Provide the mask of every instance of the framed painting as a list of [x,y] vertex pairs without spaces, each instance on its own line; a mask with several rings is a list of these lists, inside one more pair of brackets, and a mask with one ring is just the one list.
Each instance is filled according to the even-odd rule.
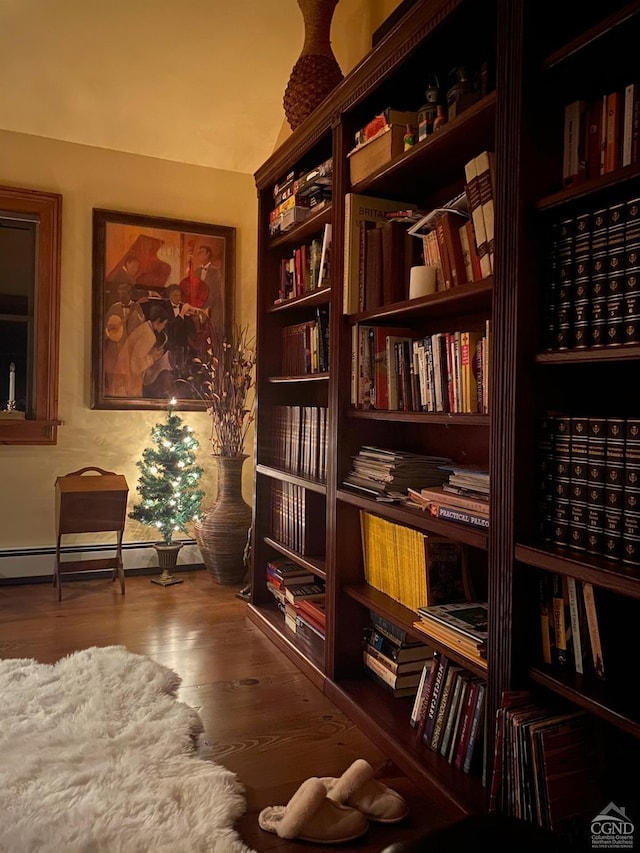
[[235,271],[235,228],[98,209],[93,210],[93,232],[92,409],[163,409],[168,399],[175,397],[183,410],[200,409],[204,407],[188,381],[192,360],[204,357],[211,337],[228,335],[233,323],[233,287]]

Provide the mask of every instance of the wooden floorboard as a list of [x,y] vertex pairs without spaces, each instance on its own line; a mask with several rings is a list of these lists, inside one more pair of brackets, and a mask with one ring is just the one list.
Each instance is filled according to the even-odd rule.
[[246,605],[234,595],[238,588],[216,585],[206,571],[183,572],[183,583],[165,588],[151,582],[149,577],[127,577],[125,597],[119,594],[119,584],[106,580],[75,580],[63,584],[63,600],[58,603],[56,590],[46,584],[0,586],[0,658],[25,657],[49,663],[75,651],[92,646],[123,645],[135,653],[148,655],[177,672],[183,678],[178,698],[199,710],[214,760],[237,774],[245,787],[248,810],[236,826],[245,843],[259,853],[272,850],[281,853],[329,848],[284,841],[259,829],[256,816],[264,806],[285,803],[308,776],[337,776],[359,756],[373,764],[380,778],[404,795],[412,810],[409,818],[399,826],[372,825],[366,837],[347,846],[360,853],[378,853],[391,843],[412,838],[432,827],[444,826],[462,815],[433,792],[420,790],[387,760],[375,745],[246,618]]

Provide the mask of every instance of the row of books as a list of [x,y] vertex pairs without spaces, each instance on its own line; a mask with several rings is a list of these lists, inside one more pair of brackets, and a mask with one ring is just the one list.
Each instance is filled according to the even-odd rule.
[[316,319],[287,326],[282,328],[282,373],[286,376],[294,376],[314,374],[327,372],[329,367],[329,307],[324,305],[316,307]]
[[288,230],[305,219],[310,212],[330,202],[333,177],[333,160],[329,158],[311,169],[296,175],[295,171],[290,172],[280,181],[275,184],[273,189],[274,207],[270,212],[269,229],[272,236]]
[[327,407],[283,405],[273,407],[271,460],[275,467],[302,476],[324,481],[326,477],[327,433]]
[[372,497],[381,498],[385,495],[403,493],[411,486],[417,483],[436,484],[443,482],[447,477],[447,473],[440,467],[451,460],[446,457],[433,456],[364,445],[353,459],[352,468],[342,484],[348,488],[354,489]]
[[591,838],[584,828],[601,811],[606,796],[601,785],[595,746],[597,739],[591,718],[584,712],[562,707],[552,707],[527,691],[510,691],[503,694],[501,705],[497,712],[494,760],[489,800],[490,811],[525,820],[559,833],[572,845],[568,849],[591,849]]
[[366,409],[459,413],[489,413],[489,353],[490,321],[486,320],[483,330],[458,330],[419,337],[414,330],[403,327],[380,326],[361,323],[352,325],[352,365],[351,404]]
[[626,197],[610,205],[580,212],[552,223],[549,238],[550,252],[547,280],[544,328],[546,348],[551,350],[578,349],[640,343],[640,304],[637,299],[640,288],[640,198]]
[[452,540],[423,533],[361,510],[360,515],[364,576],[368,584],[416,613],[430,602],[458,600],[465,598],[471,591],[465,546]]
[[424,667],[410,719],[410,724],[416,728],[417,738],[430,749],[437,752],[456,768],[466,773],[478,773],[482,765],[484,746],[484,727],[486,680],[474,675],[442,653],[435,652],[431,661]]
[[362,220],[359,224],[359,246],[358,311],[370,311],[383,306],[408,299],[411,267],[421,263],[420,242],[408,233],[406,222],[386,218],[381,221]]
[[304,556],[322,556],[325,552],[325,503],[324,496],[293,483],[277,481],[271,481],[271,529],[273,537],[281,544]]
[[547,664],[574,671],[582,675],[594,675],[598,678],[605,680],[605,671],[601,637],[593,584],[551,572],[541,572],[539,576],[541,645],[543,661]]
[[540,420],[537,451],[540,476],[538,490],[538,528],[541,539],[556,545],[636,566],[640,564],[640,419],[552,414]]
[[572,102],[565,107],[564,121],[563,170],[563,185],[573,186],[585,180],[609,173],[638,161],[640,150],[640,89],[638,83],[629,83],[623,90],[609,92],[592,101],[581,99]]
[[324,227],[322,238],[316,237],[309,243],[305,243],[295,248],[292,255],[280,260],[280,275],[278,293],[275,304],[304,295],[328,284],[330,280],[330,263],[332,226],[328,222]]
[[417,630],[457,651],[467,659],[476,663],[486,662],[488,631],[488,607],[486,602],[463,600],[418,607],[419,620],[413,625]]

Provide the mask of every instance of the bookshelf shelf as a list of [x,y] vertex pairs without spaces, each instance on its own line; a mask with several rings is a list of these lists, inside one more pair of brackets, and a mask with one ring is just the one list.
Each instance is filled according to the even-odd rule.
[[466,283],[452,289],[409,301],[387,305],[374,311],[362,312],[350,316],[350,321],[365,323],[376,322],[430,319],[451,316],[458,316],[462,313],[474,313],[490,310],[493,286],[493,276],[481,281]]
[[539,199],[535,204],[536,209],[541,213],[551,211],[576,202],[581,202],[592,196],[612,190],[619,186],[626,185],[630,182],[638,183],[640,179],[640,163],[635,163],[612,172],[589,179],[575,186],[564,189]]
[[544,71],[551,71],[575,57],[586,49],[591,47],[601,39],[609,38],[622,28],[631,22],[636,21],[640,15],[640,2],[634,0],[600,21],[564,45],[559,49],[545,58],[543,65]]
[[306,489],[324,495],[327,490],[326,483],[298,476],[289,472],[260,463],[256,467],[256,472],[261,475],[272,479],[286,482],[301,486]]
[[620,564],[590,554],[588,563],[579,559],[576,552],[565,551],[564,553],[535,546],[516,544],[515,559],[528,565],[578,579],[632,598],[640,599],[640,570]]
[[327,696],[343,707],[349,715],[364,732],[375,739],[389,758],[403,767],[408,775],[420,786],[429,788],[430,796],[452,801],[467,813],[476,813],[484,811],[485,792],[478,778],[455,769],[443,758],[417,741],[415,731],[408,722],[413,700],[380,697],[380,687],[364,677],[360,679],[347,679],[336,682],[328,681],[325,688]]
[[532,680],[616,727],[636,737],[640,737],[640,719],[637,712],[637,706],[633,708],[629,696],[612,695],[606,682],[599,682],[595,679],[588,679],[574,673],[561,674],[546,667],[530,667],[529,676]]
[[329,373],[323,373],[308,374],[293,376],[271,376],[267,378],[267,382],[274,384],[324,383],[329,380]]
[[330,287],[323,287],[301,296],[272,305],[267,311],[276,314],[314,307],[321,305],[329,304],[331,292]]
[[596,349],[576,350],[557,352],[540,353],[535,356],[535,362],[542,365],[559,364],[604,363],[610,362],[635,361],[640,357],[640,344],[615,347],[605,347]]
[[348,417],[355,419],[369,420],[390,421],[401,423],[434,424],[438,423],[459,426],[490,427],[490,416],[478,414],[450,413],[407,412],[392,410],[377,410],[371,409],[367,410],[351,408],[348,413]]
[[458,118],[444,125],[438,132],[427,137],[409,150],[401,154],[363,180],[352,185],[351,190],[357,193],[372,191],[394,198],[410,199],[416,190],[415,174],[421,170],[437,171],[442,184],[462,183],[460,164],[472,157],[483,147],[487,148],[493,146],[493,131],[495,123],[496,95],[494,91],[468,109]]
[[284,618],[274,605],[258,605],[254,603],[248,603],[248,618],[256,625],[301,669],[318,688],[322,690],[325,684],[324,667],[324,661],[320,660],[310,647],[302,648],[296,635],[284,625]]
[[298,244],[303,242],[320,230],[324,225],[332,222],[332,204],[328,204],[316,213],[310,214],[303,222],[271,240],[269,246],[270,249],[276,249],[280,247]]
[[324,558],[305,556],[286,546],[269,536],[264,536],[264,543],[299,565],[309,570],[322,579],[326,579],[326,566]]
[[433,518],[421,510],[406,506],[378,502],[341,488],[336,495],[338,500],[369,511],[395,522],[409,526],[441,536],[447,537],[479,549],[486,551],[488,546],[488,537],[486,532],[479,532],[475,528]]

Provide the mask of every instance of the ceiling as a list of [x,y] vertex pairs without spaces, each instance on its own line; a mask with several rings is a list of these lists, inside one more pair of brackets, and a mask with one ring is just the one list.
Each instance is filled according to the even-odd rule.
[[[302,47],[305,26],[296,0],[179,0],[0,0],[0,129],[24,133],[232,171],[253,173],[288,132],[281,100],[290,74]],[[333,17],[332,43],[343,72],[354,66],[370,46],[370,34],[398,2],[393,0],[341,0]]]

